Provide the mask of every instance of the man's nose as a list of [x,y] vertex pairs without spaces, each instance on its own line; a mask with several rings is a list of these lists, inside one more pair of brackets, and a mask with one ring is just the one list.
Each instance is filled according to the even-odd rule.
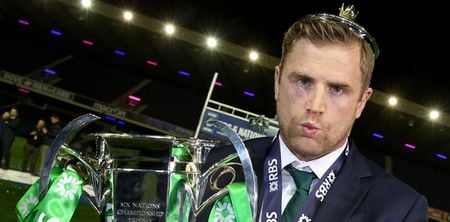
[[315,114],[321,114],[324,112],[325,108],[325,100],[326,90],[321,87],[317,87],[309,93],[307,105],[307,112]]

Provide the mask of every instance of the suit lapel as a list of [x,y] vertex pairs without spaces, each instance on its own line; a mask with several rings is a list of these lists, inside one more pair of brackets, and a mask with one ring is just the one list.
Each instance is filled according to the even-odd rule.
[[258,187],[258,199],[257,208],[258,210],[256,218],[259,218],[260,211],[262,208],[262,203],[264,192],[264,177],[263,173],[264,163],[266,157],[272,148],[279,148],[279,141],[277,136],[275,139],[271,138],[267,138],[261,142],[255,140],[256,143],[248,143],[246,144],[252,158],[252,163],[257,177]]
[[351,147],[351,151],[338,175],[334,184],[333,184],[324,201],[315,214],[314,221],[348,221],[349,219],[365,196],[370,187],[370,183],[368,183],[371,176],[369,168],[366,161],[356,148],[352,142]]

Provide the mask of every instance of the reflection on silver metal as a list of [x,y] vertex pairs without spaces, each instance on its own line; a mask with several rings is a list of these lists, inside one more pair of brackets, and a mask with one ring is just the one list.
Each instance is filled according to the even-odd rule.
[[[42,173],[40,194],[42,199],[48,188],[48,180],[50,172],[54,164],[60,167],[72,169],[79,173],[83,181],[83,195],[100,215],[105,209],[108,203],[112,203],[112,221],[173,221],[188,222],[197,221],[197,217],[209,206],[228,193],[226,186],[218,186],[217,181],[222,175],[231,174],[232,178],[227,184],[233,183],[236,173],[234,167],[242,167],[252,211],[256,212],[257,194],[256,179],[248,152],[243,142],[235,132],[222,122],[215,120],[208,121],[208,123],[218,127],[229,139],[235,148],[236,152],[219,161],[205,171],[201,172],[202,167],[210,150],[215,146],[216,142],[194,138],[177,138],[168,136],[137,135],[109,133],[97,133],[84,136],[81,140],[93,148],[94,154],[74,149],[67,145],[78,131],[86,125],[99,118],[91,114],[87,114],[72,121],[63,129],[52,144],[46,164]],[[203,202],[203,195],[208,186],[215,192]],[[241,163],[233,162],[239,157]],[[251,221],[256,221],[254,213]]]
[[[192,146],[199,146],[198,143],[207,143],[202,140],[178,139],[174,137],[166,136],[133,135],[128,134],[98,133],[88,135],[81,140],[86,143],[95,146],[95,154],[91,155],[77,151],[65,145],[60,150],[57,162],[60,166],[70,167],[78,172],[83,179],[83,194],[100,215],[106,208],[106,204],[111,203],[113,221],[166,221],[170,180],[172,173],[179,173],[185,175],[200,173],[193,170],[186,172],[188,162],[171,164],[171,148],[176,144],[192,143]],[[201,147],[204,152],[189,151],[199,160],[206,159],[201,156],[208,152],[209,148]],[[175,172],[169,169],[171,165],[184,169]],[[192,205],[189,199],[179,203]],[[194,166],[188,169],[195,169]]]
[[88,114],[77,117],[73,120],[64,127],[59,133],[53,141],[49,147],[49,151],[48,151],[44,165],[40,173],[39,194],[40,201],[45,195],[48,190],[50,172],[53,166],[54,161],[61,146],[65,143],[69,143],[77,133],[80,130],[85,126],[94,121],[100,118],[92,114]]
[[217,127],[218,127],[221,132],[225,134],[233,145],[236,150],[242,164],[243,171],[248,194],[249,196],[251,208],[252,210],[253,220],[255,222],[256,218],[257,194],[257,179],[253,169],[253,166],[248,151],[243,142],[236,132],[233,131],[229,126],[222,122],[217,120],[212,119],[207,121],[207,123],[212,124]]

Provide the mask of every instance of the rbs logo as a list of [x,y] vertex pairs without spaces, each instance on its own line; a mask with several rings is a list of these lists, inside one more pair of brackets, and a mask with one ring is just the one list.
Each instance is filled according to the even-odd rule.
[[323,202],[324,199],[331,186],[335,180],[336,178],[334,171],[331,171],[320,186],[316,192],[316,197],[320,199],[320,202]]
[[275,212],[266,212],[266,221],[264,222],[277,222],[277,213]]
[[277,160],[275,159],[273,159],[268,161],[268,165],[269,165],[268,169],[269,187],[269,192],[273,192],[278,190],[278,171]]

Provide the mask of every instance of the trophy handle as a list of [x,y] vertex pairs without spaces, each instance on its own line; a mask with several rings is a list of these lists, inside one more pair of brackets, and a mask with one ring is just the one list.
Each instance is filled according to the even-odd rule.
[[[201,182],[202,186],[200,187],[204,187],[207,185],[205,185],[208,179],[211,179],[211,176],[217,172],[215,171],[217,171],[225,167],[231,166],[234,165],[238,165],[242,166],[241,164],[237,163],[229,162],[232,160],[238,158],[238,156],[235,152],[234,154],[231,154],[213,165],[206,170],[202,175],[201,178]],[[195,214],[197,216],[204,210],[206,206],[208,206],[212,204],[217,200],[228,194],[228,189],[225,187],[219,190],[198,206],[197,210]],[[232,181],[234,181],[234,174],[233,177]]]
[[[107,200],[111,194],[111,190],[109,186],[105,186],[104,181],[108,181],[104,177],[103,173],[105,169],[111,165],[111,161],[98,161],[98,158],[96,163],[91,164],[91,162],[87,160],[78,152],[72,149],[65,144],[59,149],[61,150],[60,154],[63,160],[66,156],[68,162],[71,162],[75,160],[75,165],[70,165],[71,167],[75,167],[77,172],[81,174],[84,181],[89,181],[91,186],[92,192],[89,192],[84,189],[82,190],[85,197],[94,208],[98,214],[102,213]],[[89,191],[91,190],[88,188]]]
[[[246,186],[250,201],[250,205],[252,210],[252,221],[255,221],[256,217],[257,197],[257,179],[253,169],[253,166],[247,149],[245,145],[237,133],[232,130],[229,126],[222,122],[214,119],[207,120],[207,123],[211,124],[218,128],[221,132],[225,134],[233,145],[239,157],[241,162],[244,175],[245,181]],[[230,156],[226,159],[230,160]]]
[[40,173],[39,192],[39,200],[42,200],[47,192],[49,187],[49,180],[50,172],[53,167],[56,157],[59,151],[63,144],[70,142],[79,131],[87,125],[100,118],[92,114],[85,114],[74,119],[65,126],[59,133],[52,142],[50,146],[45,160],[44,165]]

